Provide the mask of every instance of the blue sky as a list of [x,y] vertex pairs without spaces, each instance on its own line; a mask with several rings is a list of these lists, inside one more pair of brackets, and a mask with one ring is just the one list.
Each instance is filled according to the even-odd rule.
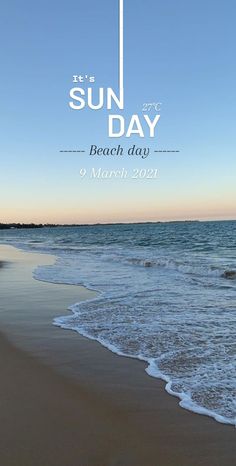
[[[0,221],[35,221],[76,222],[158,220],[194,218],[236,218],[235,96],[236,68],[234,56],[236,4],[232,1],[157,1],[125,0],[124,14],[125,20],[125,109],[123,113],[126,119],[133,113],[140,113],[144,102],[162,102],[162,110],[155,139],[108,139],[107,134],[107,111],[74,111],[69,108],[69,92],[74,74],[89,74],[97,76],[94,88],[110,86],[117,90],[118,66],[118,0],[51,2],[9,1],[2,2],[0,31],[3,54],[1,61],[1,84]],[[93,144],[111,147],[119,143],[126,147],[133,144],[159,149],[179,149],[179,154],[151,154],[147,160],[92,159],[86,154],[61,154],[60,149],[88,148]],[[80,179],[79,172],[81,168],[101,167],[107,169],[157,168],[159,172],[158,180],[102,180]]]

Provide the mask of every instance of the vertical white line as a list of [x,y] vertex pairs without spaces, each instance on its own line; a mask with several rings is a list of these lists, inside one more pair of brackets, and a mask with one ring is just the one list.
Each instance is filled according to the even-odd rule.
[[124,0],[119,0],[119,86],[120,98],[123,102],[124,96]]

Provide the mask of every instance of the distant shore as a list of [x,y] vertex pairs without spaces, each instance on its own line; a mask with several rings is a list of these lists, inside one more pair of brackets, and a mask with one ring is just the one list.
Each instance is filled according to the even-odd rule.
[[41,223],[0,223],[0,230],[19,229],[30,229],[53,228],[63,228],[84,227],[88,226],[91,227],[103,226],[126,225],[135,225],[158,224],[179,223],[214,222],[229,222],[236,221],[236,219],[221,219],[217,220],[211,219],[204,220],[198,219],[183,219],[181,220],[164,220],[148,221],[118,222],[120,221],[114,222],[89,223],[69,224],[63,224]]
[[55,261],[52,256],[21,252],[13,247],[0,246],[1,262],[9,261],[9,267],[2,267],[0,281],[0,323],[1,327],[0,342],[0,367],[1,373],[0,396],[0,464],[7,466],[23,465],[28,466],[115,466],[232,466],[236,457],[235,427],[220,424],[210,418],[194,414],[179,408],[177,399],[168,395],[164,389],[164,383],[145,374],[143,362],[114,355],[97,343],[82,337],[75,332],[63,330],[52,325],[53,316],[65,314],[69,305],[89,297],[92,293],[84,288],[70,285],[58,285],[36,281],[32,277],[32,272],[38,264],[51,264]]

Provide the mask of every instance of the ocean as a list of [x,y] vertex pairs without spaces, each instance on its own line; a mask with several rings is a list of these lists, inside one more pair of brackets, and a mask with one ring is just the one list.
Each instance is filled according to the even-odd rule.
[[54,254],[57,258],[53,266],[40,266],[34,272],[35,279],[58,283],[82,285],[99,292],[96,298],[80,303],[71,303],[71,315],[56,317],[52,323],[65,329],[76,331],[87,337],[98,341],[110,350],[120,355],[141,359],[147,363],[147,373],[151,376],[163,379],[166,383],[166,390],[180,399],[180,406],[200,414],[208,415],[223,423],[236,425],[236,342],[235,338],[236,320],[236,221],[200,222],[195,221],[146,224],[133,224],[46,228],[31,230],[0,230],[0,243],[11,244],[23,250]]

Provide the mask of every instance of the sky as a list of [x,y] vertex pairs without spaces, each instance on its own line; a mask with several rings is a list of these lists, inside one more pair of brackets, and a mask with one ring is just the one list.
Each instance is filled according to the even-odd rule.
[[[235,25],[236,1],[200,0],[196,2],[184,0],[124,0],[124,75],[125,111],[114,109],[111,113],[120,113],[125,117],[126,128],[132,114],[142,115],[142,105],[146,102],[161,102],[162,106],[155,138],[108,138],[107,122],[108,110],[93,111],[88,109],[81,111],[72,110],[69,106],[73,75],[95,75],[94,96],[99,87],[118,89],[118,0],[64,1],[3,0],[1,6],[0,37],[3,48],[1,59],[0,115],[1,121],[0,156],[0,222],[30,222],[81,223],[200,219],[236,219],[236,169],[235,142],[236,100]],[[134,144],[140,147],[149,147],[152,153],[144,160],[138,158],[92,157],[87,153],[92,143],[100,147],[113,147],[120,144],[126,149]],[[100,167],[104,170],[126,169],[130,176],[125,179],[90,179],[91,169]],[[135,169],[158,169],[158,179],[132,179],[130,174]],[[59,151],[84,149],[86,153],[63,153]],[[154,150],[180,150],[176,153],[154,153]],[[86,176],[81,178],[80,169],[86,169]]]

